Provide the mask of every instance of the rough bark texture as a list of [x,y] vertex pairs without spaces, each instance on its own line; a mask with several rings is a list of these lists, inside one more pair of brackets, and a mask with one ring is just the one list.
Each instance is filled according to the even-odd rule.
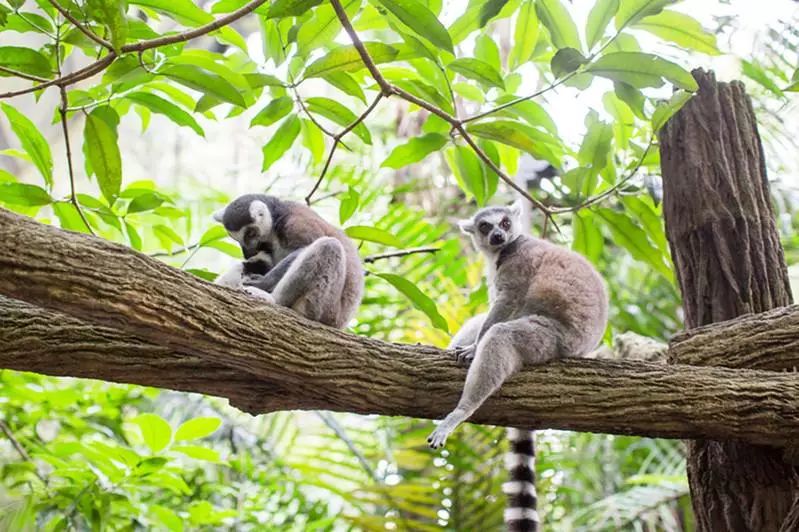
[[185,355],[143,341],[135,337],[110,328],[93,324],[56,312],[0,296],[0,367],[57,376],[92,378],[116,382],[137,384],[212,395],[228,398],[233,406],[252,413],[267,405],[272,410],[295,408],[296,404],[280,386],[254,378],[251,374],[216,363],[209,362],[195,355]]
[[799,364],[799,306],[793,305],[758,314],[750,314],[726,322],[698,327],[681,333],[673,337],[670,342],[668,354],[669,362],[702,366],[720,366],[732,368],[745,368],[778,371],[788,369],[795,371]]
[[[660,147],[664,186],[664,211],[667,233],[682,292],[687,329],[749,313],[757,313],[791,303],[787,271],[771,209],[763,153],[751,104],[739,82],[717,84],[713,73],[694,71],[700,91],[662,130]],[[794,468],[782,461],[781,454],[771,449],[732,442],[694,441],[689,443],[688,473],[698,528],[705,531],[778,531],[793,502]]]
[[[0,307],[0,366],[51,374],[101,378],[230,396],[238,406],[254,413],[282,409],[326,409],[359,413],[438,418],[449,412],[461,393],[466,370],[456,365],[450,355],[431,347],[390,344],[356,336],[303,319],[285,309],[260,305],[236,292],[212,285],[129,249],[82,234],[67,232],[0,209],[0,293],[28,301],[39,308],[8,299]],[[799,376],[784,373],[600,360],[570,360],[525,371],[511,380],[474,415],[475,422],[531,428],[553,428],[659,437],[707,437],[786,445],[799,440]]]

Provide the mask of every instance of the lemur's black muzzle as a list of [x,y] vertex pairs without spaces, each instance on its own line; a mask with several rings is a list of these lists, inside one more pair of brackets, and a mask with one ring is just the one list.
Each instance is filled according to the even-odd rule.
[[506,236],[500,232],[493,232],[490,236],[489,241],[490,245],[495,246],[504,244],[506,240]]

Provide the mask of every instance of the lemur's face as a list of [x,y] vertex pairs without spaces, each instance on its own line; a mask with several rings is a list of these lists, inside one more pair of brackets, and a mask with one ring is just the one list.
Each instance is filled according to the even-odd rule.
[[494,253],[499,252],[504,246],[513,241],[522,234],[521,213],[521,204],[517,202],[509,207],[487,207],[478,211],[470,220],[463,220],[457,223],[463,232],[470,235],[475,246],[479,251]]
[[230,236],[240,244],[245,259],[256,259],[258,255],[263,255],[267,259],[272,250],[271,238],[272,228],[272,218],[268,206],[263,202],[248,195],[237,198],[222,210],[214,214],[214,219],[224,225]]

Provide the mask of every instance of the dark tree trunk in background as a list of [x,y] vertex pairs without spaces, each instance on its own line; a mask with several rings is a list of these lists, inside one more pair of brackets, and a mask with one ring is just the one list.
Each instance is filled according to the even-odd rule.
[[[700,86],[699,92],[662,130],[660,140],[661,161],[664,185],[664,212],[667,234],[682,293],[686,329],[790,304],[791,298],[786,266],[771,207],[763,151],[752,106],[741,83],[717,83],[712,72],[698,70],[693,73]],[[779,531],[794,501],[794,467],[783,461],[780,450],[739,443],[695,440],[688,443],[688,475],[698,529],[704,531]]]

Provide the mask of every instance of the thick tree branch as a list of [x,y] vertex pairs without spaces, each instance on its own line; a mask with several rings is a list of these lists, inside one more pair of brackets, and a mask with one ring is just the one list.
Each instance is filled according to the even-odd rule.
[[[176,388],[201,390],[207,375],[210,393],[233,394],[246,373],[253,375],[253,387],[279,381],[281,393],[265,393],[242,407],[254,412],[291,408],[436,418],[446,413],[459,398],[465,373],[448,354],[432,347],[391,344],[359,337],[305,320],[285,309],[262,305],[238,292],[212,285],[122,246],[86,235],[64,231],[0,209],[0,293],[52,310],[67,313],[86,322],[83,333],[115,334],[128,339],[129,347],[115,349],[118,357],[130,357],[130,373],[103,367],[102,359],[113,351],[102,345],[120,340],[75,341],[70,349],[75,359],[59,356],[33,364],[35,342],[53,333],[52,347],[39,348],[39,353],[49,353],[59,341],[68,345],[70,336],[54,330],[55,319],[42,317],[39,332],[25,334],[19,326],[0,329],[0,367],[12,367],[48,373],[106,377],[143,383]],[[475,422],[536,428],[552,428],[661,437],[737,439],[783,447],[799,440],[799,376],[790,373],[597,360],[568,360],[525,371],[511,380],[473,417]],[[164,382],[166,371],[146,370],[137,341],[152,350],[147,360],[162,359],[179,380],[174,385]],[[10,349],[13,330],[26,336]],[[94,355],[91,364],[80,358],[81,349]],[[183,363],[193,368],[181,376]],[[181,354],[193,362],[179,362]],[[211,386],[229,386],[226,391]]]

